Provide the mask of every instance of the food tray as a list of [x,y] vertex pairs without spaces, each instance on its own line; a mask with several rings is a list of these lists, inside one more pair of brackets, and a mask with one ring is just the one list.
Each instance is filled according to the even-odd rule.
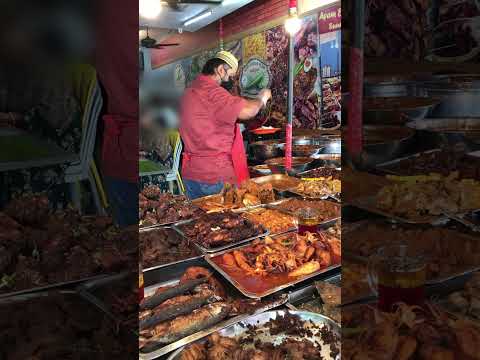
[[[201,259],[177,264],[170,267],[168,272],[159,269],[152,271],[144,278],[145,282],[145,297],[154,293],[156,289],[160,287],[176,285],[182,275],[189,266],[202,266],[209,269],[208,263]],[[139,359],[144,360],[156,359],[165,355],[175,350],[191,343],[199,340],[215,332],[248,318],[250,314],[242,314],[225,320],[208,329],[203,330],[150,352],[139,352]],[[259,313],[267,311],[286,304],[289,296],[285,295],[273,300],[258,309],[255,313]],[[238,294],[234,288],[220,276],[215,277],[226,287],[228,294]]]
[[[341,219],[341,208],[340,204],[334,202],[322,200],[315,200],[318,201],[323,201],[327,203],[332,205],[332,207],[336,207],[339,208],[338,211],[338,216],[333,218],[327,219],[318,224],[321,227],[328,227],[332,225],[337,221]],[[267,205],[267,208],[269,208],[277,210],[293,216],[297,216],[292,211],[285,209],[281,208],[279,205],[283,204],[282,203],[290,201],[290,199],[285,199],[285,200],[279,203],[274,203]]]
[[459,214],[452,214],[446,213],[445,215],[452,219],[453,220],[457,221],[469,228],[473,231],[476,232],[480,232],[480,210]]
[[404,223],[417,224],[428,224],[435,225],[443,223],[449,220],[446,216],[419,216],[415,218],[407,218],[395,215],[380,209],[375,204],[376,200],[375,196],[367,196],[369,197],[358,198],[351,201],[351,205],[355,206],[361,209],[366,210],[373,213],[384,216],[393,220]]
[[[472,273],[480,270],[480,265],[474,267],[466,268],[462,269],[458,272],[446,275],[438,278],[428,279],[425,281],[425,285],[437,285],[442,284],[461,277],[466,276]],[[368,263],[368,258],[360,255],[356,255],[344,250],[342,254],[343,258],[348,259],[354,262],[366,264]]]
[[[283,174],[275,174],[253,178],[250,180],[260,185],[269,183],[272,185],[273,189],[281,193],[289,189],[297,186],[301,181],[297,178]],[[287,183],[283,186],[281,186],[281,182]]]
[[[248,206],[236,208],[232,206],[224,207],[221,209],[213,211],[212,210],[208,211],[202,210],[208,213],[217,212],[229,211],[236,212],[246,211],[252,209],[254,209],[263,206],[267,204],[258,204],[260,205]],[[210,200],[211,199],[217,199],[219,196],[219,194],[212,194],[214,195],[210,195],[192,200],[192,203],[196,204],[200,204]],[[210,201],[217,203],[220,206],[224,206],[219,203],[213,200]],[[197,205],[197,206],[201,208],[201,205]],[[191,219],[194,220],[196,219]]]
[[214,248],[207,248],[197,243],[193,240],[186,236],[182,230],[181,227],[187,224],[190,224],[196,220],[185,220],[187,221],[176,223],[171,227],[186,239],[194,243],[203,254],[214,253],[220,251],[243,244],[262,237],[269,235],[269,231],[265,229],[263,232],[255,236],[236,242]]
[[[166,267],[175,264],[196,259],[199,259],[203,257],[203,254],[198,254],[198,256],[191,257],[172,262],[168,263],[160,264],[158,265],[145,268],[142,269],[143,273],[154,270],[156,269]],[[168,228],[171,231],[172,235],[178,236],[176,237],[181,236],[180,234],[171,227],[162,227],[161,230],[167,230],[168,232]],[[139,231],[141,232],[147,232],[151,231],[158,230],[161,228],[158,227],[154,227],[156,228],[152,228],[141,230]],[[142,254],[139,254],[140,258],[142,257]]]
[[[288,338],[293,339],[300,340],[302,339],[296,336],[282,334],[274,335],[269,334],[269,331],[261,331],[268,328],[262,326],[279,315],[283,316],[287,313],[297,315],[306,323],[312,323],[317,326],[324,325],[328,326],[340,339],[341,333],[341,329],[339,324],[328,318],[319,314],[303,311],[281,310],[275,310],[254,315],[227,327],[218,332],[222,336],[233,338],[242,338],[244,334],[248,334],[250,326],[260,328],[256,336],[260,340],[264,342],[269,342],[274,344],[278,344]],[[341,353],[334,359],[330,356],[330,346],[325,344],[317,330],[312,329],[313,335],[308,339],[315,343],[319,343],[322,347],[322,359],[330,360],[341,360]],[[180,360],[183,348],[171,354],[168,360]]]
[[[296,223],[299,220],[295,218],[297,217],[289,213],[272,208],[270,205],[282,202],[289,199],[285,199],[278,202],[273,203],[264,205],[255,209],[249,209],[241,211],[238,212],[242,214],[253,212],[261,208],[275,210],[283,213],[287,215],[292,216],[296,219]],[[268,234],[268,236],[274,236],[294,231],[295,231],[299,228],[296,226],[290,228],[283,231],[277,232],[273,232],[273,233],[269,230],[267,228]],[[258,224],[264,227],[264,228],[266,227],[262,224]],[[246,218],[247,220],[251,221],[253,221],[247,218]]]
[[[296,310],[295,306],[303,304],[313,299],[314,298],[318,298],[319,296],[314,283],[312,283],[302,288],[291,292],[289,292],[289,298],[287,306],[292,310]],[[341,271],[340,273],[332,276],[323,280],[323,282],[329,283],[337,286],[341,287]]]
[[[314,168],[300,173],[296,174],[296,177],[301,178],[316,178],[311,176],[312,175],[310,174],[319,168]],[[326,165],[328,166],[324,166],[318,167],[321,168],[331,168],[341,172],[341,168],[340,167],[330,166]]]
[[[98,312],[98,316],[104,316],[111,319],[96,306],[81,294],[73,290],[57,290],[59,289],[51,291],[40,291],[32,293],[22,294],[0,299],[0,307],[5,306],[23,306],[23,302],[39,299],[51,298],[53,296],[54,298],[79,299],[83,304],[83,302],[96,313]],[[123,328],[119,327],[117,321],[112,321],[107,324],[111,327],[111,336],[117,338],[121,338],[125,343],[127,340],[129,345],[137,342],[137,337],[130,332],[124,330]],[[108,358],[108,354],[105,353],[101,355]],[[104,337],[109,334],[103,334]],[[127,344],[123,343],[126,347]],[[97,344],[100,346],[103,344]]]
[[336,201],[337,202],[341,202],[341,199],[340,194],[328,194],[318,197],[314,197],[303,194],[305,193],[298,192],[294,190],[288,190],[288,194],[289,193],[297,197],[300,197],[307,200],[323,200],[332,199]]
[[10,292],[0,293],[0,299],[8,297],[26,294],[36,292],[62,288],[67,287],[84,282],[103,278],[108,276],[108,274],[100,274],[75,280],[73,280],[57,283],[50,284],[38,287],[31,288],[22,290]]
[[[333,265],[329,267],[319,270],[304,277],[292,279],[292,280],[283,284],[269,289],[262,292],[251,292],[245,289],[246,288],[231,276],[220,266],[213,261],[213,258],[220,256],[235,249],[229,249],[224,251],[213,254],[209,254],[205,256],[205,260],[218,272],[234,286],[240,292],[247,297],[254,299],[260,299],[305,281],[314,278],[318,276],[323,278],[322,274],[326,276],[331,275],[332,271],[340,268],[342,266],[339,264]],[[236,248],[236,250],[246,247],[249,244]]]
[[399,158],[386,162],[376,165],[376,169],[384,173],[401,176],[407,174],[403,173],[398,167],[401,162],[413,160],[422,156],[422,155],[435,153],[443,151],[441,149],[437,148],[417,153],[407,156]]
[[[126,272],[86,282],[78,286],[76,290],[79,294],[95,306],[102,312],[116,323],[118,327],[122,327],[128,319],[122,319],[112,311],[111,307],[102,299],[100,293],[103,289],[110,288],[114,286],[121,285],[121,281],[132,281],[127,277],[133,273]],[[135,330],[131,327],[127,327],[135,336],[139,336],[135,328]],[[133,313],[137,316],[137,311]]]

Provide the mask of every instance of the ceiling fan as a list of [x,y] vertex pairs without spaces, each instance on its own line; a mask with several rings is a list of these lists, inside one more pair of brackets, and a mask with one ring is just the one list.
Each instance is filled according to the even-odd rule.
[[162,3],[166,5],[171,9],[175,11],[183,11],[183,9],[181,5],[196,4],[221,5],[219,4],[221,4],[223,0],[163,0]]
[[149,36],[148,30],[148,26],[146,29],[146,37],[142,39],[141,39],[140,43],[142,47],[152,49],[162,49],[166,47],[174,46],[178,46],[181,44],[177,43],[163,43],[157,44],[157,41]]

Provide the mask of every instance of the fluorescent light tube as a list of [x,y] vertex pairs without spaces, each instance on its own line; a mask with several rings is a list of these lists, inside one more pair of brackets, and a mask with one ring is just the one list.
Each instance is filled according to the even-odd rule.
[[203,19],[211,15],[212,15],[212,11],[208,11],[204,13],[203,13],[188,20],[184,23],[184,25],[185,27],[190,25]]

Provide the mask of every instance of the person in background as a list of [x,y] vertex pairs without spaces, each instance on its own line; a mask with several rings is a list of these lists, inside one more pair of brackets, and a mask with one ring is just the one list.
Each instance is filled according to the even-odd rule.
[[139,152],[138,133],[139,112],[138,107],[139,64],[138,49],[138,0],[122,1],[121,7],[117,0],[98,0],[96,36],[96,52],[95,65],[99,80],[104,90],[104,99],[106,103],[106,113],[103,117],[103,133],[101,170],[113,216],[118,225],[123,226],[138,224],[138,156]]
[[[152,161],[161,167],[167,169],[171,169],[173,165],[173,150],[169,136],[169,128],[165,120],[165,114],[160,104],[154,102],[152,103],[143,103],[141,107],[140,124],[140,149],[139,158]],[[159,187],[162,192],[168,192],[169,188],[165,174],[156,174],[152,175],[140,175],[140,188],[142,189],[150,185],[155,185]]]
[[238,69],[238,61],[232,53],[225,51],[220,51],[215,57],[207,61],[203,68],[202,72],[185,91],[181,100],[180,111],[180,132],[184,145],[182,174],[188,197],[192,199],[220,192],[226,182],[239,185],[248,178],[248,169],[242,135],[238,122],[245,122],[254,118],[271,98],[271,92],[268,88],[260,91],[257,99],[246,99],[229,94],[233,84],[233,79]]

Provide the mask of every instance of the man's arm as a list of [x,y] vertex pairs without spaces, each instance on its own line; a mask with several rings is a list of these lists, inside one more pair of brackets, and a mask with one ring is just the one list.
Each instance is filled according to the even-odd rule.
[[262,108],[266,105],[268,101],[271,97],[271,91],[268,89],[263,89],[259,94],[257,99],[251,100],[246,100],[245,105],[240,112],[238,116],[239,120],[249,120],[255,117]]
[[238,116],[238,118],[244,122],[248,120],[250,120],[256,116],[263,106],[264,105],[263,101],[259,99],[254,99],[256,100],[247,100],[245,101],[245,105],[240,112]]

